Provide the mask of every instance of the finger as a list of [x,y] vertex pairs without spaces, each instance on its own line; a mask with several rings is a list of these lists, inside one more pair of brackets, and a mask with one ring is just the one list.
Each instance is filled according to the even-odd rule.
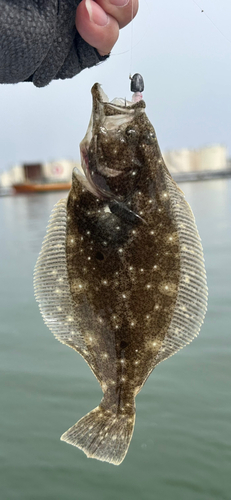
[[109,54],[117,40],[119,35],[119,26],[117,21],[112,16],[107,14],[97,3],[91,0],[82,0],[77,9],[76,14],[76,28],[83,39],[92,46],[97,49],[101,56]]
[[104,11],[116,19],[119,25],[120,29],[127,25],[136,15],[138,10],[138,0],[96,0],[97,4],[101,6]]

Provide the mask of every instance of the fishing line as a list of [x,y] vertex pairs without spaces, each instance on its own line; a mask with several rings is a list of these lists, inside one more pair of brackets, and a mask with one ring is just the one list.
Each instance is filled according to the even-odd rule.
[[[130,52],[131,50],[132,49],[128,49],[124,51],[119,53],[114,53],[110,54],[110,57],[115,56],[117,56],[125,54]],[[144,38],[145,36],[145,34],[144,34],[139,41],[134,44],[132,48],[134,48],[139,45]]]
[[130,51],[131,51],[130,61],[130,65],[129,78],[132,72],[132,65],[133,49],[133,23],[134,7],[134,0],[131,0],[132,4],[131,17],[131,47]]
[[[131,47],[128,49],[121,52],[117,52],[113,53],[110,54],[110,57],[123,55],[126,54],[131,53],[130,61],[129,63],[130,69],[130,73],[132,72],[133,52],[132,54],[133,49],[139,45],[143,42],[144,38],[147,38],[147,32],[150,32],[151,30],[150,20],[151,14],[149,15],[145,21],[145,32],[140,36],[139,40],[134,43],[134,18],[133,20],[134,12],[134,0],[132,2],[131,22],[129,23],[130,25],[130,43]],[[146,0],[144,0],[145,5],[146,3],[146,7],[150,12],[150,8]],[[137,35],[136,38],[137,40]]]
[[231,43],[231,41],[219,28],[212,20],[202,8],[196,1],[197,0],[192,0],[195,5],[200,9],[201,13],[205,14],[204,15],[210,22],[214,27],[220,34],[224,39],[230,43]]

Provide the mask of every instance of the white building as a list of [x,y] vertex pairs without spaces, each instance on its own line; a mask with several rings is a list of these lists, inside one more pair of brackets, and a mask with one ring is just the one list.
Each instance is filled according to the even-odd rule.
[[172,173],[206,171],[213,171],[224,170],[228,168],[227,151],[227,147],[220,145],[215,145],[202,148],[195,150],[184,149],[167,151],[163,155],[163,156],[167,166]]
[[61,160],[49,162],[42,164],[42,172],[44,180],[48,182],[67,182],[71,181],[72,173],[73,168],[76,166],[76,162],[70,161],[63,159]]
[[11,187],[14,184],[20,183],[24,182],[25,178],[24,177],[24,171],[21,165],[16,165],[8,171],[3,172],[0,176],[0,187],[5,188]]

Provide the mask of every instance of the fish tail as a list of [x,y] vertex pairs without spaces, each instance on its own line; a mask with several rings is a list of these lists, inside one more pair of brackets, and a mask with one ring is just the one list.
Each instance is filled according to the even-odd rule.
[[93,458],[111,463],[115,465],[119,465],[125,457],[132,437],[135,421],[135,406],[127,413],[121,411],[116,413],[109,408],[105,409],[102,404],[103,400],[101,404],[82,418],[73,426],[69,429],[61,436],[61,440],[80,448],[89,458]]

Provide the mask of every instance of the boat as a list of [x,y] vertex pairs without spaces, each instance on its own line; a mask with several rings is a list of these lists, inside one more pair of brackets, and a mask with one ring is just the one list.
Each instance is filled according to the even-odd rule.
[[71,187],[71,182],[70,175],[65,175],[63,179],[62,174],[65,173],[64,166],[60,162],[48,165],[48,169],[49,175],[44,175],[44,165],[41,163],[26,164],[22,165],[23,173],[23,179],[21,182],[13,183],[12,187],[16,193],[27,193],[25,194],[33,193],[53,191],[69,190]]
[[71,187],[71,182],[67,182],[47,183],[40,183],[24,182],[26,183],[14,184],[13,183],[13,187],[17,194],[18,193],[32,193],[41,192],[54,191],[69,190]]

